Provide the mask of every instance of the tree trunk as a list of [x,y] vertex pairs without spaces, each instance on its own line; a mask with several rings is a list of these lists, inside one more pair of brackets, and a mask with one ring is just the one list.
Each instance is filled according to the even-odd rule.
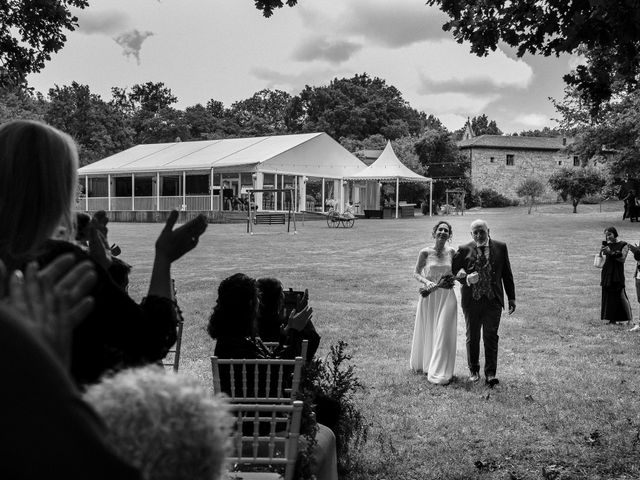
[[532,198],[528,203],[528,214],[531,214],[532,207],[534,202],[533,202]]

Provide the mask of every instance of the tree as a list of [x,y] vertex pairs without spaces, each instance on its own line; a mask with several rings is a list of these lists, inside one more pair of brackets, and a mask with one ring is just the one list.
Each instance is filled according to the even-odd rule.
[[314,87],[306,86],[298,97],[299,101],[295,102],[302,131],[323,131],[335,138],[349,137],[360,140],[375,134],[380,134],[391,140],[404,136],[419,134],[426,121],[426,115],[410,107],[396,88],[387,85],[385,81],[377,77],[371,78],[366,73],[350,78],[335,79],[327,86]]
[[4,89],[0,88],[0,124],[4,123],[11,120],[18,119],[43,120],[48,104],[44,97],[39,93],[34,94],[27,90],[17,88],[11,89]]
[[468,172],[469,164],[459,150],[451,135],[447,132],[442,130],[427,130],[415,141],[415,151],[423,168],[423,172],[418,172],[434,179],[434,191],[433,196],[435,201],[443,201],[445,196],[445,190],[452,188],[464,188],[470,192],[470,184],[468,180]]
[[[285,2],[278,0],[254,0],[255,5],[257,9],[262,11],[264,16],[268,18],[273,14],[273,10],[277,8],[282,8]],[[297,4],[297,0],[287,0],[286,3],[289,7],[293,7]]]
[[561,129],[557,128],[551,128],[546,125],[543,129],[527,130],[519,132],[520,133],[513,136],[543,137],[558,137],[563,135],[565,133]]
[[81,165],[85,165],[132,146],[132,132],[126,127],[124,115],[113,106],[103,101],[99,95],[90,93],[89,86],[73,82],[70,86],[56,86],[49,90],[49,105],[43,118],[46,122],[64,131],[73,137],[78,142]]
[[470,41],[472,53],[482,57],[496,49],[500,41],[516,49],[517,56],[522,57],[527,53],[547,56],[580,53],[585,55],[587,63],[563,78],[568,85],[577,87],[583,99],[589,104],[591,114],[597,114],[601,105],[611,99],[617,88],[623,88],[630,91],[636,88],[640,72],[640,3],[636,1],[618,0],[576,0],[552,1],[468,0],[464,1],[440,0],[427,0],[428,5],[436,5],[451,18],[443,26],[444,31],[452,31],[454,38],[460,43]]
[[471,126],[475,135],[477,136],[482,135],[502,135],[503,133],[498,127],[494,120],[489,121],[488,117],[484,114],[477,117],[473,117],[471,121]]
[[250,98],[233,103],[228,112],[230,119],[238,124],[241,135],[251,136],[283,134],[288,132],[288,124],[286,116],[289,110],[289,106],[292,96],[285,91],[265,89],[255,93]]
[[73,31],[78,26],[76,17],[70,13],[70,7],[83,9],[89,4],[88,0],[62,0],[54,1],[18,0],[1,0],[0,7],[0,88],[13,88],[26,86],[26,75],[38,72],[43,69],[46,62],[50,60],[52,54],[58,52],[64,45],[66,41],[65,31]]
[[601,191],[606,182],[602,175],[596,169],[584,167],[582,168],[564,168],[552,174],[549,179],[549,183],[552,189],[560,193],[564,198],[571,197],[573,208],[573,213],[577,213],[577,207],[579,203],[585,196],[595,194]]
[[522,181],[516,190],[516,194],[521,198],[525,198],[526,202],[528,206],[528,214],[530,214],[533,206],[537,198],[541,196],[544,192],[545,186],[539,179],[529,178]]

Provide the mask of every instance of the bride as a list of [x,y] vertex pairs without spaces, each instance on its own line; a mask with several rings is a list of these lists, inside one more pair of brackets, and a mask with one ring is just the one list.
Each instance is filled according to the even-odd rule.
[[417,308],[410,360],[410,366],[413,371],[425,373],[429,382],[445,385],[452,380],[455,363],[457,323],[457,300],[453,290],[452,261],[455,250],[445,244],[453,235],[451,224],[445,221],[441,221],[434,227],[432,236],[435,240],[435,245],[426,247],[420,251],[414,273],[414,277],[423,284],[420,289],[421,296]]

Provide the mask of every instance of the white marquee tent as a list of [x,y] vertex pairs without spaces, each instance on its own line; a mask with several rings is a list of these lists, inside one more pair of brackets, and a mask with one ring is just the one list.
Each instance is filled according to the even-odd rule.
[[[304,206],[306,181],[312,178],[322,182],[322,206],[325,202],[325,184],[329,192],[339,193],[343,200],[342,180],[361,171],[367,166],[324,132],[303,134],[138,145],[79,169],[80,182],[85,186],[85,210],[115,210],[146,211],[179,209],[184,210],[222,210],[227,190],[238,196],[249,189],[277,188],[293,188],[296,193],[296,207]],[[276,196],[274,209],[284,209],[284,196]],[[262,198],[256,198],[257,207],[262,210]]]
[[389,140],[382,153],[376,161],[361,171],[354,175],[346,176],[344,180],[360,181],[396,182],[396,186],[395,217],[398,218],[399,194],[399,183],[412,182],[430,183],[430,215],[432,214],[431,209],[432,201],[433,179],[422,176],[414,172],[399,161],[392,147]]

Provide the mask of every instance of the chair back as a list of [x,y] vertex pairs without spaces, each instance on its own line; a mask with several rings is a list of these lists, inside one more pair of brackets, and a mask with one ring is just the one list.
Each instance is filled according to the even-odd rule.
[[284,480],[293,480],[298,450],[303,402],[298,400],[286,405],[262,404],[230,404],[230,409],[236,418],[235,427],[232,439],[232,452],[227,458],[229,462],[235,471],[243,471],[252,466],[260,465],[278,467],[284,467]]
[[[174,372],[177,372],[179,368],[181,349],[181,344],[183,329],[184,319],[180,308],[178,306],[176,309],[177,320],[176,335],[176,344],[168,352],[162,362],[163,366],[172,368]],[[172,286],[175,297],[176,291],[175,284],[175,280],[172,279]]]
[[304,362],[302,356],[294,359],[221,359],[212,355],[211,359],[214,394],[223,393],[228,396],[230,402],[243,403],[290,403],[299,391],[302,369]]

